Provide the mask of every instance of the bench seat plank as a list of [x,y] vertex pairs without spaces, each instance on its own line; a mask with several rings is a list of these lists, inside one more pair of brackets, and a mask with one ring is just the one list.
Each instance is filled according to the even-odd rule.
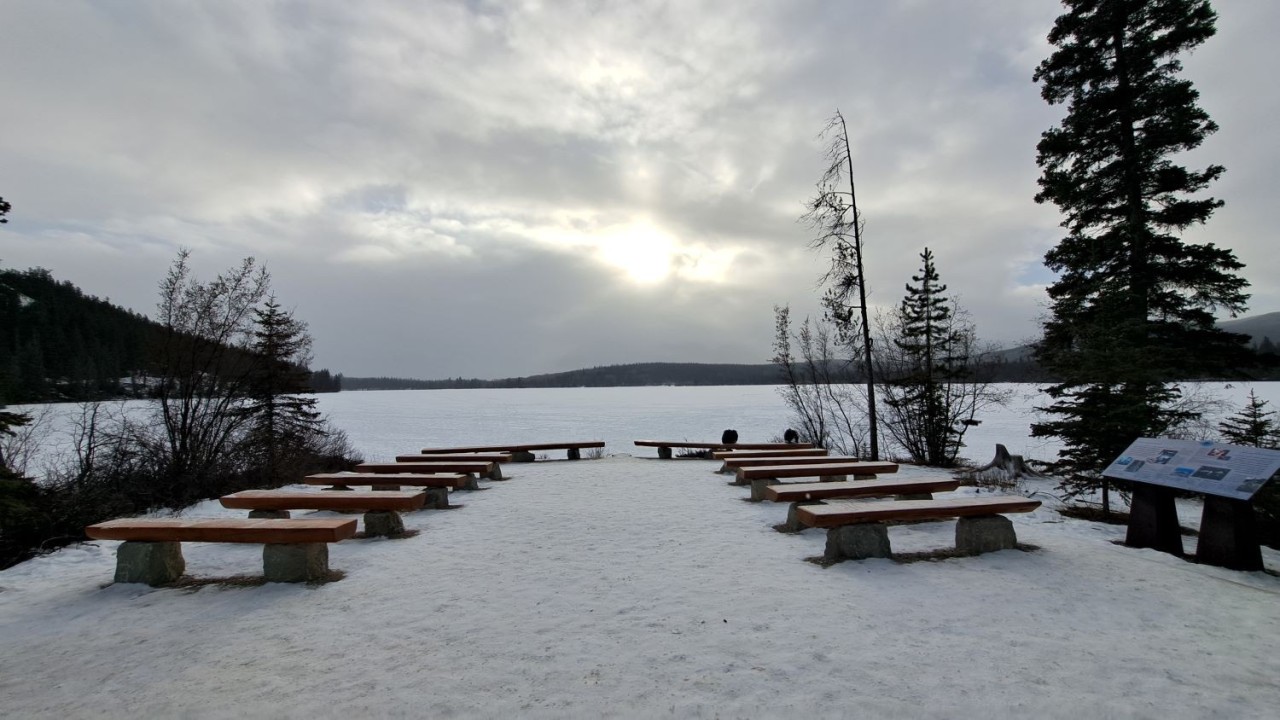
[[486,474],[492,472],[496,467],[498,463],[490,462],[476,462],[444,461],[442,462],[382,463],[361,463],[354,468],[357,473],[373,473],[377,474],[396,473],[467,473]]
[[539,450],[605,448],[605,441],[570,441],[572,442],[532,443],[523,443],[498,445],[457,446],[451,447],[425,448],[421,449],[422,454],[457,453],[486,452],[530,452]]
[[302,509],[325,510],[393,511],[409,511],[423,508],[428,493],[421,491],[357,491],[337,493],[331,492],[308,492],[265,490],[247,490],[221,497],[220,501],[223,506],[232,509],[261,510],[283,510]]
[[850,456],[815,456],[811,457],[773,456],[766,455],[758,457],[744,458],[724,458],[725,468],[734,469],[740,467],[747,467],[789,465],[806,465],[861,462],[858,458]]
[[851,475],[872,475],[896,473],[899,467],[897,463],[863,461],[808,465],[798,464],[777,465],[739,468],[737,472],[738,479],[743,481],[766,478],[811,477]]
[[93,539],[147,542],[216,542],[280,544],[325,543],[340,541],[354,536],[357,528],[356,519],[143,519],[114,520],[87,526],[84,532]]
[[637,440],[633,444],[643,447],[698,449],[713,450],[729,450],[733,449],[756,450],[807,449],[814,447],[807,443],[722,443],[714,442],[708,443],[700,442]]
[[797,509],[797,517],[802,524],[817,528],[829,528],[848,524],[882,522],[893,520],[919,520],[942,519],[1033,511],[1041,505],[1040,501],[1018,496],[1001,497],[973,497],[933,500],[873,501],[852,501],[835,504],[802,506]]
[[456,473],[401,473],[397,474],[377,473],[320,473],[307,476],[303,480],[304,484],[313,485],[355,485],[359,486],[372,485],[391,485],[461,489],[466,488],[469,482],[465,475]]
[[764,491],[765,499],[776,502],[797,502],[835,498],[869,497],[919,493],[948,492],[958,488],[961,481],[951,478],[893,478],[859,481],[812,483],[798,483],[768,486]]
[[396,463],[425,462],[490,462],[507,463],[512,461],[512,453],[441,453],[437,454],[415,454],[397,455],[395,459]]
[[784,448],[780,448],[760,450],[726,450],[714,451],[711,456],[715,459],[726,460],[733,458],[768,457],[803,457],[824,456],[828,455],[828,450],[821,448],[799,448],[794,445],[789,445]]

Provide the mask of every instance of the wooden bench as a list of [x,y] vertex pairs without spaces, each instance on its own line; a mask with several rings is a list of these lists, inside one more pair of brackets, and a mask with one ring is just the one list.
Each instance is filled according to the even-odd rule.
[[325,485],[336,491],[351,491],[353,486],[371,486],[374,491],[399,491],[401,487],[411,487],[424,488],[427,496],[425,507],[432,509],[443,509],[449,507],[449,490],[478,490],[478,484],[474,476],[452,473],[429,474],[415,473],[393,474],[365,473],[347,473],[322,473],[306,476],[302,481],[309,485]]
[[767,456],[778,457],[782,456],[789,457],[807,457],[828,455],[828,450],[814,447],[798,448],[794,445],[788,445],[782,449],[750,450],[721,450],[712,452],[713,459],[725,460],[732,458],[742,458]]
[[250,510],[249,518],[290,518],[289,510],[324,510],[365,512],[363,518],[366,535],[374,536],[393,536],[402,534],[405,530],[399,511],[411,511],[423,508],[427,497],[426,491],[360,492],[355,491],[338,493],[284,491],[280,490],[248,490],[221,497],[220,502],[225,508]]
[[497,462],[442,461],[438,462],[388,463],[361,463],[353,469],[358,473],[393,474],[414,473],[427,474],[450,473],[460,473],[472,475],[483,475],[492,480],[504,480],[503,474]]
[[859,462],[858,458],[850,456],[790,456],[762,455],[753,457],[734,457],[724,459],[720,472],[735,472],[740,467],[750,467],[788,465],[802,465],[825,464],[848,462]]
[[741,467],[736,470],[736,480],[734,484],[744,485],[750,483],[752,491],[751,498],[756,501],[763,500],[765,488],[783,478],[819,478],[824,482],[846,481],[850,475],[856,478],[871,479],[880,474],[896,473],[898,469],[897,463],[858,461],[846,461],[831,463],[769,465],[754,467]]
[[955,547],[963,554],[976,554],[1016,547],[1017,539],[1012,523],[1003,513],[1032,512],[1042,504],[1038,501],[1018,496],[1001,497],[971,497],[925,500],[849,501],[836,504],[806,505],[798,508],[796,514],[798,521],[807,526],[828,529],[824,560],[831,562],[847,559],[891,558],[891,550],[885,523],[893,521],[936,520],[958,518],[955,533]]
[[498,445],[458,446],[453,447],[431,448],[424,448],[420,451],[425,454],[487,452],[511,453],[513,462],[534,462],[536,458],[535,451],[563,449],[567,451],[567,458],[572,461],[581,459],[581,449],[601,448],[605,447],[605,441],[572,441],[570,442],[534,443]]
[[931,497],[932,492],[952,492],[960,486],[960,480],[952,478],[893,478],[840,482],[794,483],[764,487],[763,499],[774,502],[791,502],[786,523],[777,528],[783,532],[798,532],[804,528],[796,515],[800,506],[818,504],[825,500],[836,499],[927,495]]
[[445,462],[449,461],[462,462],[489,462],[504,463],[511,462],[513,457],[512,453],[442,453],[438,454],[416,454],[398,455],[395,459],[396,463],[413,462]]
[[264,544],[263,559],[264,574],[268,582],[299,582],[320,581],[328,578],[328,544],[355,536],[357,523],[355,519],[125,519],[94,524],[85,528],[86,536],[96,539],[125,541],[118,548],[115,582],[124,583],[144,582],[154,586],[174,582],[185,572],[185,561],[181,552],[181,542],[240,543]]
[[713,451],[739,450],[766,450],[807,449],[812,448],[813,444],[803,443],[712,443],[673,441],[637,440],[633,444],[642,447],[657,447],[659,459],[672,459],[672,448],[700,450],[706,451],[708,458]]

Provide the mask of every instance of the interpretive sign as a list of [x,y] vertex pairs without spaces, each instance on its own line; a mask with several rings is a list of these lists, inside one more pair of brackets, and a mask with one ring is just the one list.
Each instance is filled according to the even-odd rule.
[[1175,440],[1159,438],[1139,438],[1128,447],[1125,452],[1102,472],[1105,477],[1140,482],[1233,499],[1248,501],[1270,479],[1280,471],[1280,451],[1205,441]]

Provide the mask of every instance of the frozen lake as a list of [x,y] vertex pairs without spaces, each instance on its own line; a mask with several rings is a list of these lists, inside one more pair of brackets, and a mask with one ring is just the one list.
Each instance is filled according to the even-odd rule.
[[[637,448],[632,441],[646,439],[718,442],[723,429],[736,429],[742,442],[765,442],[781,436],[788,425],[789,413],[775,386],[644,387],[383,391],[346,392],[321,396],[320,407],[369,460],[381,460],[429,446],[581,440],[605,440],[607,454],[655,455],[653,448]],[[1012,453],[1044,461],[1055,458],[1057,443],[1029,437],[1031,424],[1036,418],[1035,407],[1048,401],[1033,384],[1006,384],[1012,398],[1010,404],[980,417],[982,424],[968,430],[963,456],[984,463],[992,457],[996,443],[1004,443]],[[1248,397],[1249,385],[1202,384],[1195,391],[1220,396],[1226,403],[1228,415],[1238,410]],[[1280,383],[1253,383],[1254,390],[1274,408],[1280,405]]]
[[[656,455],[653,448],[637,448],[632,441],[642,439],[718,442],[724,429],[737,429],[741,442],[763,442],[778,438],[789,425],[789,413],[775,386],[660,387],[422,390],[344,392],[319,396],[319,407],[368,460],[385,460],[429,446],[582,440],[605,440],[607,454]],[[995,443],[1004,443],[1011,452],[1031,459],[1050,460],[1056,456],[1056,442],[1029,438],[1030,426],[1037,418],[1035,407],[1048,401],[1034,384],[1006,384],[1012,402],[980,417],[982,424],[967,431],[963,456],[982,464],[993,456]],[[1219,418],[1240,410],[1251,387],[1274,408],[1280,407],[1280,382],[1245,384],[1206,383],[1190,387],[1193,392],[1221,399],[1223,410],[1213,415],[1207,425],[1214,429]],[[51,432],[44,451],[55,455],[66,443],[65,429],[78,409],[75,404],[49,405]],[[122,403],[129,410],[145,405],[145,400]],[[38,462],[29,469],[37,474]],[[26,406],[37,411],[43,406]]]

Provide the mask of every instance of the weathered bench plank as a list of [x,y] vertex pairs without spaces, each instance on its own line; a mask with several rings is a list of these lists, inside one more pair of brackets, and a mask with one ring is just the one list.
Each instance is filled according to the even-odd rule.
[[444,461],[440,462],[382,463],[361,463],[354,468],[355,472],[362,473],[388,474],[393,473],[461,473],[483,475],[493,480],[502,480],[503,476],[499,464],[495,462],[477,462]]
[[829,454],[828,449],[810,447],[806,448],[799,448],[794,445],[788,445],[783,448],[759,450],[728,450],[714,451],[711,456],[715,459],[726,460],[732,458],[767,457],[803,457],[824,456]]
[[510,452],[504,453],[450,453],[428,454],[415,454],[397,455],[395,459],[397,463],[422,462],[491,462],[506,463],[511,462],[513,457]]
[[354,519],[162,519],[141,518],[114,520],[95,524],[85,527],[86,535],[93,539],[150,542],[189,542],[283,544],[324,543],[336,542],[355,536],[357,524]]
[[861,462],[857,457],[847,456],[787,456],[766,455],[758,457],[728,458],[723,460],[726,469],[735,469],[739,467],[751,467],[789,465],[804,465],[827,464]]
[[605,441],[570,441],[568,442],[534,443],[522,443],[503,445],[491,445],[461,446],[438,448],[425,448],[421,449],[422,454],[487,452],[504,452],[512,454],[512,462],[533,462],[536,458],[533,452],[544,450],[565,449],[569,460],[581,460],[581,450],[585,449],[605,447]]
[[304,477],[303,483],[311,485],[348,486],[354,485],[400,486],[463,489],[467,489],[474,482],[465,475],[456,473],[400,473],[396,474],[380,473],[319,473]]
[[736,470],[737,482],[742,483],[762,479],[777,479],[799,477],[828,477],[857,476],[872,476],[881,474],[896,473],[898,469],[897,463],[883,462],[856,461],[852,462],[772,465],[753,467],[741,467]]
[[950,478],[894,478],[856,481],[818,483],[795,483],[780,485],[771,485],[765,488],[764,499],[775,502],[792,502],[840,498],[879,497],[902,494],[942,492],[953,491],[959,487],[961,481]]
[[420,491],[356,491],[340,493],[282,491],[276,490],[247,490],[221,497],[220,502],[225,508],[252,510],[289,510],[293,509],[379,511],[410,511],[423,508],[428,493]]
[[797,512],[799,520],[810,527],[829,528],[848,524],[899,521],[928,520],[1027,512],[1033,511],[1041,505],[1040,501],[1018,496],[975,497],[929,500],[909,500],[876,502],[858,501],[836,504],[802,506]]
[[600,448],[605,447],[605,441],[574,441],[572,442],[534,443],[466,446],[457,446],[433,448],[423,448],[420,453],[427,454],[454,453],[528,451],[559,449],[577,449]]

